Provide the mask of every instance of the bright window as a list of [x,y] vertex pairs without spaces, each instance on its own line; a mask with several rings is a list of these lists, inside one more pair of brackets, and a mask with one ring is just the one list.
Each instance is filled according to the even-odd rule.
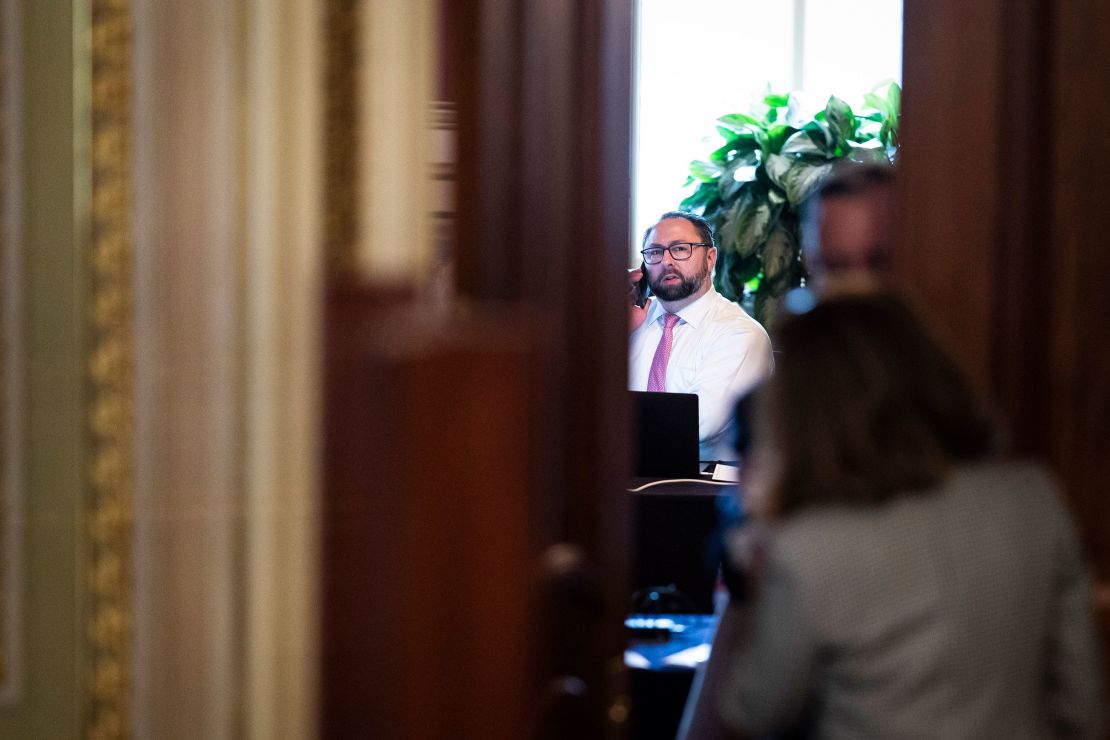
[[682,187],[690,160],[708,155],[717,139],[713,121],[723,113],[744,112],[770,88],[776,92],[797,91],[808,108],[819,110],[833,93],[855,107],[861,104],[862,95],[883,81],[901,81],[902,0],[660,0],[640,0],[633,198],[634,256],[639,251],[638,239],[661,213],[675,208],[689,191]]

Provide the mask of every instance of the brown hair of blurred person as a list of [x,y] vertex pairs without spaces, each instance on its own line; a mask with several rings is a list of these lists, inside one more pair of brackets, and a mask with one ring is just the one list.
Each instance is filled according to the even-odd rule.
[[755,456],[771,498],[756,508],[771,516],[785,516],[812,505],[879,505],[897,494],[933,491],[954,463],[989,457],[996,445],[996,432],[984,406],[951,358],[942,350],[901,300],[888,293],[844,294],[820,301],[809,312],[783,316],[772,338],[784,357],[760,398],[761,433],[757,434]]

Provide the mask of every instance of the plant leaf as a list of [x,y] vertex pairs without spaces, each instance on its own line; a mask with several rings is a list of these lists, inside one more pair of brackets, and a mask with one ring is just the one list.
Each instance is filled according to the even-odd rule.
[[901,95],[902,91],[900,86],[895,82],[891,82],[887,92],[887,99],[890,113],[896,116],[900,114],[901,104]]
[[733,152],[734,148],[731,142],[729,142],[715,150],[709,155],[709,161],[718,164],[727,162],[729,154]]
[[780,223],[769,235],[761,251],[763,273],[766,280],[776,282],[791,269],[792,265],[798,260],[799,246],[796,237],[790,229]]
[[760,274],[761,266],[761,261],[757,255],[752,255],[746,258],[741,258],[737,257],[733,266],[733,276],[737,281],[738,285],[743,286]]
[[836,141],[827,124],[822,121],[815,120],[804,126],[803,130],[824,156],[831,157],[836,145]]
[[761,283],[760,288],[755,295],[754,306],[753,311],[755,319],[765,326],[772,325],[781,308],[782,296],[773,294],[771,290],[767,288],[766,283]]
[[764,104],[772,108],[788,106],[789,102],[789,94],[772,94],[764,95],[763,102]]
[[775,154],[779,153],[786,140],[797,130],[785,124],[777,124],[768,128],[766,140],[766,150],[768,154]]
[[806,122],[804,116],[801,102],[794,93],[790,93],[786,116],[786,123],[790,126],[796,129],[802,128]]
[[849,105],[835,96],[831,96],[826,107],[826,119],[829,130],[835,140],[836,149],[841,149],[848,140],[854,138],[857,125],[855,117]]
[[746,257],[754,253],[757,247],[764,242],[777,214],[778,208],[771,205],[765,195],[760,193],[753,183],[749,183],[746,187],[742,188],[736,200],[724,213],[724,218],[717,232],[723,249],[732,251],[741,257]]
[[792,207],[797,208],[805,199],[831,172],[834,165],[830,162],[819,164],[813,164],[801,159],[794,161],[785,175],[783,189]]
[[855,141],[861,142],[877,138],[881,132],[882,126],[886,119],[882,118],[878,119],[865,118],[860,120]]
[[796,94],[777,95],[767,86],[765,96],[746,113],[730,113],[717,118],[717,131],[724,140],[705,158],[691,163],[686,186],[695,185],[694,192],[683,200],[681,208],[701,213],[716,228],[721,248],[713,280],[723,295],[752,309],[757,320],[766,321],[773,316],[787,290],[800,284],[805,271],[799,257],[798,206],[831,170],[836,160],[844,157],[858,161],[894,161],[897,156],[901,87],[889,80],[880,83],[864,96],[864,107],[857,113],[843,100],[834,96],[810,119],[804,119]]
[[722,172],[721,176],[717,181],[717,189],[719,196],[724,203],[731,203],[749,178],[742,178],[737,181],[736,174],[738,169],[743,166],[743,162],[729,163]]
[[722,203],[719,198],[715,197],[708,199],[701,211],[701,215],[712,224],[716,224],[719,219],[720,212],[722,207]]
[[716,263],[713,272],[712,279],[714,288],[723,295],[727,296],[733,294],[732,286],[729,282],[728,277],[728,270],[735,256],[729,252],[719,251]]
[[871,163],[884,164],[888,163],[888,159],[886,149],[881,143],[876,140],[875,142],[876,146],[852,146],[848,153],[848,157],[851,161],[863,163]]
[[690,163],[689,168],[690,175],[703,182],[714,182],[721,175],[721,167],[712,162],[701,160],[695,160]]
[[775,185],[785,190],[786,175],[791,168],[793,161],[791,158],[778,154],[771,154],[764,161],[765,170],[768,177]]
[[[754,159],[753,154],[759,147],[756,135],[749,132],[734,137],[726,144],[713,153],[725,151],[726,161],[732,161],[737,157],[743,157],[747,159]],[[712,160],[713,155],[709,156]],[[728,156],[731,152],[732,156]]]
[[726,202],[731,202],[739,192],[742,186],[756,177],[756,165],[757,160],[753,152],[745,156],[735,158],[725,166],[720,177],[717,181],[718,192],[722,200]]
[[746,114],[738,113],[733,113],[724,115],[718,118],[717,122],[738,133],[742,133],[752,130],[750,129],[762,130],[764,126],[763,122],[758,119]]
[[867,93],[863,96],[866,104],[878,111],[881,116],[888,116],[891,112],[888,100],[885,98],[873,93]]
[[819,156],[824,157],[827,151],[825,136],[824,130],[820,131],[821,146],[814,139],[811,129],[804,129],[791,135],[784,143],[780,151],[781,154],[798,156],[803,155]]
[[761,261],[758,255],[754,254],[744,258],[734,253],[729,253],[730,258],[725,267],[724,274],[728,292],[724,294],[739,299],[744,293],[748,283],[760,274]]
[[779,155],[772,155],[765,164],[768,177],[785,193],[786,199],[795,209],[820,181],[830,173],[833,166],[832,162],[824,161],[813,163],[804,158]]
[[709,183],[701,182],[693,193],[681,201],[680,206],[680,210],[686,210],[707,209],[718,200],[717,188],[715,183]]

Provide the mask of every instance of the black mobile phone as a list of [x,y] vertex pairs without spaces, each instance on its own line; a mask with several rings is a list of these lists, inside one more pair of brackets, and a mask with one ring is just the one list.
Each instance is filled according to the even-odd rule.
[[644,307],[648,298],[651,294],[648,282],[646,263],[641,263],[640,269],[641,271],[641,279],[634,285],[634,296],[633,300],[635,305],[640,308]]

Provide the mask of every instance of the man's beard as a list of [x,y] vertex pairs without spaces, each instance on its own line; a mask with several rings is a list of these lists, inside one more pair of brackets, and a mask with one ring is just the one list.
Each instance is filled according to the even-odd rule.
[[[709,268],[707,260],[701,270],[690,277],[683,276],[680,272],[665,273],[661,274],[658,279],[649,281],[652,293],[663,301],[672,302],[685,299],[700,290],[709,274]],[[662,282],[670,273],[680,278],[680,282],[663,284]]]

